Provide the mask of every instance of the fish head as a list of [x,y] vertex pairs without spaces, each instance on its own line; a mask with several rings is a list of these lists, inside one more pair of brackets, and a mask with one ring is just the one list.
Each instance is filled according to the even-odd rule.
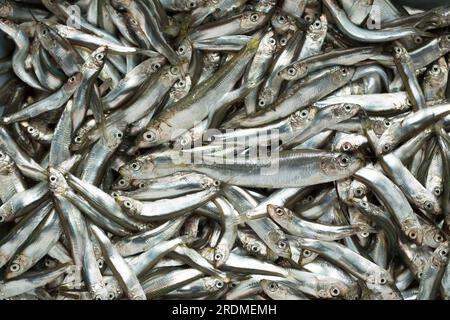
[[294,18],[289,15],[286,14],[280,10],[279,10],[272,16],[271,20],[271,24],[276,32],[279,34],[284,34],[290,31],[294,32],[298,29],[295,22]]
[[347,67],[337,66],[339,67],[335,67],[331,68],[330,72],[330,76],[333,83],[337,85],[343,85],[349,82],[352,78],[355,72],[355,68],[351,67]]
[[157,121],[156,120],[151,122],[145,131],[138,138],[136,144],[137,148],[147,148],[154,147],[169,141],[176,137],[171,137],[172,130],[170,126],[163,122]]
[[49,167],[48,170],[48,189],[54,193],[62,195],[70,189],[66,180],[63,173],[57,169],[53,168],[54,167]]
[[271,56],[276,52],[277,48],[277,40],[274,31],[270,31],[265,34],[261,40],[260,46],[261,52],[262,52],[267,55]]
[[300,62],[287,67],[281,70],[277,75],[284,79],[290,81],[297,79],[301,79],[307,76],[308,74],[308,68],[307,64],[303,63]]
[[393,48],[393,53],[394,61],[398,62],[399,63],[406,63],[410,61],[411,61],[411,59],[407,50],[402,46],[398,45]]
[[389,130],[386,130],[381,136],[377,144],[375,149],[375,153],[378,155],[384,155],[391,152],[394,149],[395,145],[395,140],[393,136],[391,134]]
[[208,292],[212,293],[222,289],[224,288],[225,284],[223,280],[219,278],[215,277],[207,277],[203,278],[204,287],[206,288]]
[[5,151],[1,150],[0,151],[0,174],[9,172],[12,167],[13,165],[14,167],[14,162],[13,160]]
[[317,41],[318,40],[324,37],[327,31],[328,27],[327,20],[325,15],[322,15],[312,23],[309,27],[308,32],[308,36]]
[[[120,167],[119,172],[126,180],[129,179],[135,178],[140,176],[144,170],[144,164],[142,160],[140,159],[136,159]],[[151,171],[154,167],[153,163],[151,161],[147,161],[145,165],[146,166],[146,170],[150,170]]]
[[176,50],[177,55],[180,57],[180,60],[185,62],[188,63],[191,61],[194,49],[193,50],[193,46],[190,40],[186,38],[179,44]]
[[12,21],[8,19],[1,17],[0,18],[0,30],[6,33],[9,37],[14,38],[15,38],[20,31],[20,30],[16,24]]
[[350,185],[349,194],[349,195],[351,199],[361,199],[367,195],[369,190],[365,184],[359,181],[355,180],[353,180]]
[[185,77],[175,82],[169,93],[171,98],[175,101],[177,101],[184,97],[190,90],[192,85],[192,80],[190,76],[186,75]]
[[265,21],[267,17],[267,15],[261,12],[254,11],[250,11],[248,12],[244,12],[241,17],[240,20],[240,26],[244,31],[248,30],[252,30]]
[[5,272],[5,279],[11,279],[21,274],[30,267],[32,266],[32,262],[31,258],[23,254],[19,254],[11,261],[7,268]]
[[343,282],[337,279],[326,277],[326,279],[318,279],[317,286],[317,292],[319,297],[325,299],[336,299],[343,298],[348,296],[350,292],[350,287]]
[[432,226],[428,226],[426,224],[423,228],[423,235],[424,243],[428,245],[429,247],[436,248],[440,245],[445,241],[445,237],[440,230]]
[[132,215],[139,215],[140,210],[142,206],[142,204],[138,201],[128,197],[122,196],[118,196],[114,198],[119,205],[127,214]]
[[219,243],[214,249],[214,259],[216,267],[220,267],[221,266],[225,263],[228,258],[230,254],[230,249],[226,246]]
[[328,175],[334,175],[341,178],[347,177],[351,175],[355,172],[363,167],[364,163],[363,158],[357,155],[350,155],[343,153],[334,153],[331,155],[322,157],[321,162],[321,168],[324,173]]
[[286,222],[287,222],[291,221],[294,217],[294,215],[292,211],[286,208],[279,206],[277,206],[270,204],[268,205],[267,206],[267,211],[270,216],[276,221],[282,220]]
[[82,80],[83,76],[81,72],[79,72],[74,74],[67,80],[67,81],[64,86],[64,89],[68,92],[73,92],[77,89],[80,84],[81,80]]
[[116,191],[119,190],[125,190],[131,187],[131,180],[124,177],[119,177],[121,178],[116,179],[112,185],[111,189]]
[[107,53],[107,49],[108,50],[106,46],[101,46],[96,49],[96,50],[92,52],[87,62],[85,63],[90,63],[95,70],[99,71],[103,66],[106,60]]
[[5,0],[1,0],[0,3],[0,18],[6,18],[10,17],[13,13],[13,7],[9,1]]
[[329,106],[329,108],[331,115],[334,119],[342,121],[345,120],[349,119],[356,115],[360,112],[361,108],[362,107],[358,104],[348,103],[340,103],[342,104],[338,104]]
[[116,127],[108,127],[106,130],[105,140],[106,138],[106,144],[109,148],[113,150],[117,148],[121,143],[124,137],[123,132]]
[[450,51],[450,34],[447,33],[447,34],[442,35],[439,39],[439,45],[440,49],[446,52]]

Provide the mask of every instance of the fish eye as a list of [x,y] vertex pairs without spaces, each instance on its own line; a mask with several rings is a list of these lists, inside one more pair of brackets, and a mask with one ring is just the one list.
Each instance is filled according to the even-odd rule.
[[433,204],[429,201],[426,201],[424,204],[425,209],[430,210],[434,209],[433,208]]
[[401,49],[403,48],[397,47],[394,49],[395,53],[400,54],[401,54],[403,50]]
[[159,69],[160,69],[161,65],[159,63],[155,63],[152,67],[154,71],[155,69],[155,71]]
[[140,169],[141,167],[141,166],[138,162],[134,162],[131,164],[131,168],[136,171]]
[[115,298],[115,295],[112,293],[109,293],[108,297],[111,301],[112,300]]
[[281,23],[285,23],[287,19],[286,18],[285,16],[281,15],[278,17],[278,21]]
[[116,135],[116,137],[120,139],[121,138],[123,137],[123,133],[121,132],[117,132]]
[[255,245],[251,246],[251,251],[254,252],[258,252],[259,250],[259,246]]
[[312,17],[310,15],[306,15],[304,19],[308,22],[312,21]]
[[321,22],[320,21],[316,21],[314,24],[315,27],[318,28],[321,26]]
[[5,221],[5,217],[2,215],[0,215],[0,223]]
[[276,214],[281,216],[282,215],[284,214],[284,210],[282,208],[278,207],[275,209]]
[[351,148],[352,147],[351,143],[347,142],[345,142],[344,144],[343,142],[342,149],[345,151],[349,151]]
[[344,77],[347,77],[348,73],[347,69],[345,68],[344,67],[341,71],[341,75]]
[[104,265],[104,261],[101,259],[97,261],[97,263],[99,268],[102,269]]
[[446,38],[449,42],[450,40],[450,35],[447,35]]
[[380,281],[380,284],[384,284],[388,281],[385,279],[387,278],[381,277],[379,281]]
[[287,72],[290,76],[294,76],[296,73],[296,69],[292,67],[293,68],[289,68],[287,71]]
[[421,279],[423,275],[423,272],[419,272],[417,275],[419,279]]
[[218,261],[222,260],[223,256],[221,253],[217,253],[214,255],[214,259],[217,261]]
[[278,286],[275,282],[270,282],[269,287],[270,290],[273,291],[277,290]]
[[349,157],[344,155],[340,157],[339,162],[340,166],[345,167],[347,167],[348,166],[350,162],[350,158]]
[[348,112],[352,110],[352,109],[351,105],[348,104],[347,103],[344,107],[347,112],[348,110]]
[[183,54],[185,51],[184,47],[182,46],[178,48],[178,52],[179,54]]
[[274,38],[270,38],[268,42],[270,43],[268,44],[275,45],[276,44],[276,40]]
[[301,110],[300,117],[302,118],[306,118],[307,117],[309,112],[307,110],[303,110],[302,112]]
[[175,66],[174,66],[170,68],[170,72],[173,74],[178,74],[179,72],[179,68]]
[[100,295],[95,295],[94,300],[102,300],[102,296]]
[[53,183],[57,181],[58,179],[56,176],[52,175],[49,177],[49,181]]
[[36,130],[32,127],[28,127],[27,131],[30,133],[32,133]]
[[364,201],[362,203],[361,201],[361,206],[365,208],[366,208],[368,207],[368,203]]
[[112,194],[110,195],[114,198],[120,197],[119,196],[120,194],[118,192],[114,191],[110,193]]
[[48,32],[47,29],[43,29],[42,34],[42,35],[46,36],[44,35],[47,35]]
[[194,1],[190,1],[188,5],[189,5],[190,8],[195,8],[196,7],[196,3]]
[[132,208],[132,204],[131,201],[127,200],[123,202],[123,203],[125,207],[126,208],[130,209]]
[[280,43],[282,46],[286,45],[287,41],[287,39],[286,38],[282,38],[280,41]]
[[440,68],[436,65],[435,64],[432,68],[432,70],[434,73],[438,73],[439,69]]
[[250,20],[253,22],[254,22],[258,21],[259,17],[259,15],[255,13],[254,13],[250,16]]
[[304,250],[303,251],[303,255],[304,257],[308,257],[311,256],[312,252],[310,250],[306,249]]
[[264,99],[260,99],[258,102],[258,105],[261,107],[265,106],[265,104],[266,104]]
[[144,134],[144,138],[146,141],[150,141],[154,140],[155,136],[151,131],[149,131]]
[[12,265],[11,263],[10,269],[9,267],[10,271],[14,272],[18,272],[20,269],[20,265],[17,263],[13,263]]
[[82,142],[82,138],[80,136],[76,136],[74,139],[75,142],[77,143],[81,143]]
[[332,296],[337,297],[335,296],[339,296],[340,292],[340,290],[336,287],[332,287],[331,291],[330,291]]
[[69,80],[69,82],[74,82],[76,79],[73,75]]
[[215,286],[220,289],[223,288],[224,284],[223,281],[219,280],[216,280],[215,282]]
[[279,249],[280,248],[281,249],[285,249],[287,246],[286,242],[284,241],[279,241],[277,245]]
[[438,234],[437,233],[434,237],[434,240],[437,242],[442,242],[444,241],[444,237],[442,235]]
[[217,187],[220,186],[220,181],[216,180],[214,180],[213,185],[213,186]]
[[119,185],[124,186],[126,183],[124,179],[120,179],[118,182]]
[[414,42],[418,44],[422,43],[423,42],[423,38],[419,36],[415,36],[417,37],[414,37]]
[[433,190],[433,192],[435,196],[440,196],[442,191],[441,192],[441,188],[439,187],[435,187]]
[[178,82],[178,84],[180,87],[184,87],[185,86],[185,82],[181,80]]
[[0,159],[3,159],[5,156],[6,155],[2,152],[0,152]]
[[417,238],[417,233],[414,231],[410,231],[408,234],[409,238],[414,240],[415,239]]
[[442,249],[439,253],[442,257],[446,257],[448,254],[448,250],[444,249]]
[[51,267],[53,263],[52,262],[50,259],[46,259],[44,264],[45,264],[46,267]]
[[390,144],[387,143],[383,145],[383,151],[386,152],[390,151],[391,149],[391,148]]
[[385,120],[384,123],[384,124],[386,127],[390,127],[391,126],[391,122],[389,120]]

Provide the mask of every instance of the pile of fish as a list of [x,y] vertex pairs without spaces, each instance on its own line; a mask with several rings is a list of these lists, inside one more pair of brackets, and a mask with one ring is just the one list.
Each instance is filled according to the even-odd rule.
[[366,299],[450,299],[450,266],[448,259],[450,228],[450,87],[449,80],[450,4],[426,11],[400,6],[389,0],[135,0],[23,1],[0,0],[0,31],[9,40],[1,45],[12,50],[0,60],[0,279],[0,298],[5,299]]

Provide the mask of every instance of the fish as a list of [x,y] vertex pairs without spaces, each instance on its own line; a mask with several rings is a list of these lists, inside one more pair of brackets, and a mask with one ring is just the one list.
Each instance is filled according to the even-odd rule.
[[386,0],[151,0],[41,1],[39,5],[26,1],[0,0],[0,32],[12,41],[7,44],[1,36],[0,76],[0,299],[13,300],[299,300],[450,300],[449,236],[450,232],[450,116],[448,72],[450,45],[449,5],[423,10]]

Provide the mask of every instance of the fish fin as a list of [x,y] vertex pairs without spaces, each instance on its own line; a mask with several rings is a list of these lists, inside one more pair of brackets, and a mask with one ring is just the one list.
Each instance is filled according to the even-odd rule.
[[241,215],[233,217],[232,220],[232,224],[235,225],[239,225],[244,223],[250,220],[249,217],[244,214],[241,214]]
[[436,36],[433,33],[419,29],[420,28],[414,28],[418,36],[426,38],[432,38]]

